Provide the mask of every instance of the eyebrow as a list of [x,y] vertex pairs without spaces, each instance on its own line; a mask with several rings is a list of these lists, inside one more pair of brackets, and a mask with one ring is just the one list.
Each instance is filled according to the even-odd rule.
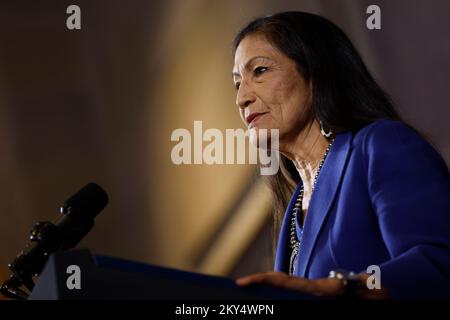
[[[245,63],[244,68],[244,69],[248,69],[249,67],[255,60],[260,59],[264,59],[273,60],[269,57],[265,56],[254,56]],[[235,72],[232,73],[232,78],[236,77],[234,76],[241,77],[239,73]]]

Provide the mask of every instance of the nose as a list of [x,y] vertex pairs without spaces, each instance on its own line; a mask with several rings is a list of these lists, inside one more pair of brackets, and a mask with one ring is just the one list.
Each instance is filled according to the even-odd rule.
[[236,104],[241,108],[243,109],[247,107],[254,102],[255,102],[256,98],[255,94],[254,93],[249,86],[245,85],[243,81],[239,87],[237,94],[236,100]]

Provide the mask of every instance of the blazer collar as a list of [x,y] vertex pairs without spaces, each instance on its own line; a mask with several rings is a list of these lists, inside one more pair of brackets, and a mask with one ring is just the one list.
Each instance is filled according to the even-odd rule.
[[[314,191],[311,198],[303,230],[303,234],[300,249],[300,254],[296,265],[297,276],[305,277],[314,247],[320,232],[322,226],[330,210],[338,188],[342,179],[346,166],[351,145],[352,136],[352,132],[345,132],[337,135],[319,174]],[[275,270],[287,272],[290,251],[289,248],[289,234],[291,211],[302,185],[301,181],[294,192],[284,216],[279,238],[277,249],[277,257],[275,263]]]

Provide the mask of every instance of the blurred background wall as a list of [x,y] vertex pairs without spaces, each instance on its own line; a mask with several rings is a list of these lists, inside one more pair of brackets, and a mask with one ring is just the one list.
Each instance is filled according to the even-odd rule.
[[[449,164],[450,158],[450,139],[448,93],[450,78],[450,2],[445,0],[360,1],[356,0],[261,0],[257,1],[195,0],[148,1],[144,0],[48,0],[44,1],[2,0],[0,4],[0,266],[6,266],[25,245],[29,230],[35,221],[54,219],[62,202],[86,183],[94,181],[104,187],[110,196],[110,204],[97,218],[95,228],[80,245],[96,252],[145,262],[214,274],[233,276],[270,269],[273,261],[269,194],[253,165],[173,165],[170,156],[174,143],[170,139],[173,129],[185,128],[193,132],[193,120],[202,120],[204,128],[243,128],[235,104],[235,94],[230,74],[232,66],[231,41],[237,30],[254,17],[287,10],[302,10],[324,15],[344,29],[359,50],[373,74],[391,95],[404,118],[427,135]],[[70,32],[66,27],[66,9],[72,3],[81,7],[82,30]],[[380,5],[382,30],[369,31],[366,27],[366,7],[371,4]]]

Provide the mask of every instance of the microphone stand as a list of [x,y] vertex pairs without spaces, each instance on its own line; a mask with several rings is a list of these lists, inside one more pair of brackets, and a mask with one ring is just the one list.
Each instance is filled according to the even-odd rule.
[[[30,241],[25,248],[17,256],[12,263],[8,264],[8,267],[11,272],[10,278],[4,282],[0,288],[0,293],[6,297],[21,300],[27,299],[34,286],[33,276],[38,276],[47,262],[49,253],[55,252],[57,241],[60,236],[59,231],[53,223],[45,221],[36,223],[30,233]],[[25,285],[28,292],[20,288]]]
[[46,221],[36,223],[30,233],[30,240],[26,246],[8,266],[11,273],[10,278],[4,282],[0,288],[0,293],[6,297],[21,300],[27,299],[34,287],[34,282],[33,277],[39,276],[48,260],[49,255],[57,251],[66,250],[73,248],[83,239],[94,226],[94,217],[108,204],[108,197],[105,191],[101,187],[94,183],[89,183],[65,202],[60,209],[60,216],[55,223]]

